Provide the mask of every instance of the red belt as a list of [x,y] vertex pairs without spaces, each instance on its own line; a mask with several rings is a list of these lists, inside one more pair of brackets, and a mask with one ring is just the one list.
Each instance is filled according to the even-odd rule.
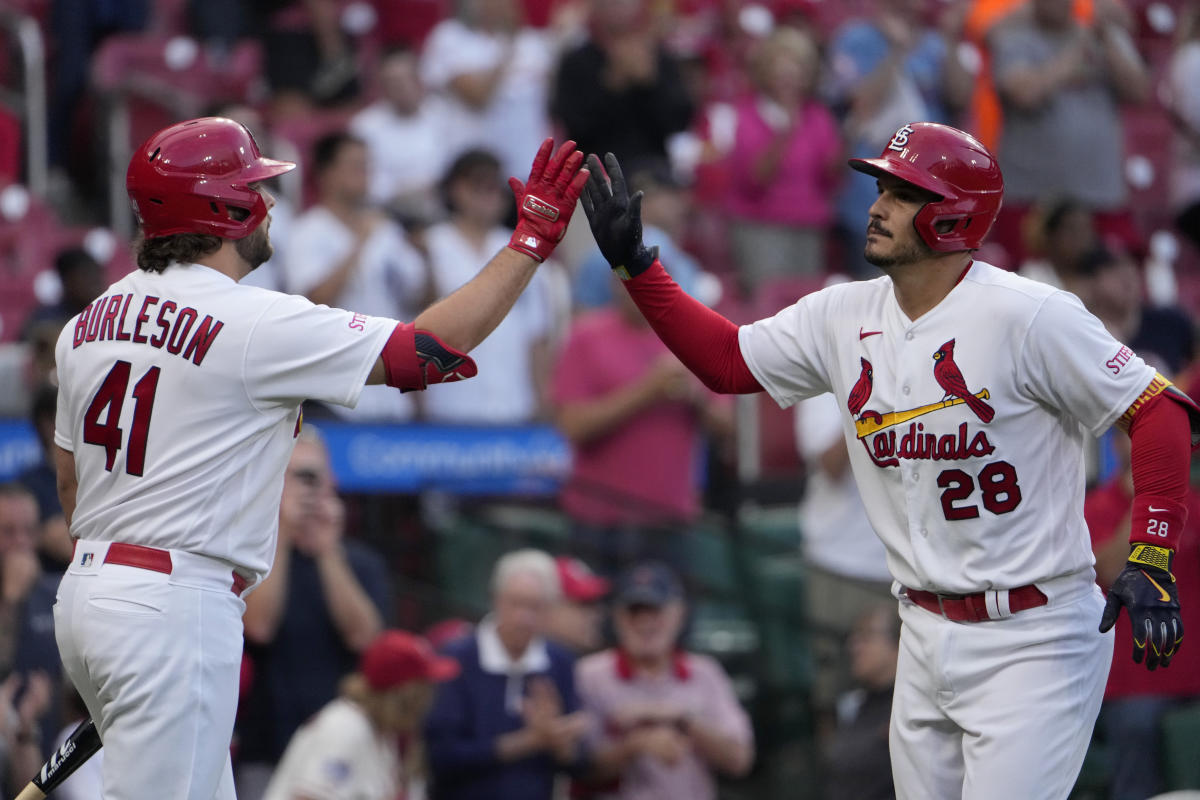
[[[1004,618],[1021,611],[1045,605],[1048,601],[1046,595],[1033,584],[1005,591],[982,592],[966,595],[946,595],[905,588],[907,597],[922,608],[956,622],[977,622]],[[1001,594],[1007,595],[1007,603],[1001,598]],[[993,602],[989,611],[989,600]]]
[[[172,573],[172,559],[169,551],[146,546],[124,543],[111,543],[104,558],[104,563],[134,567],[167,574]],[[240,596],[247,586],[247,580],[235,571],[231,571],[232,577],[231,591],[236,595]]]

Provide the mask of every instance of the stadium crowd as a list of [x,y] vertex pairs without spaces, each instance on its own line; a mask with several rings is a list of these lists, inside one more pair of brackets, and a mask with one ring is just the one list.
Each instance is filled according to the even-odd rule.
[[[1200,2],[1152,0],[5,0],[0,14],[0,415],[29,420],[42,452],[0,468],[0,622],[0,786],[15,793],[83,714],[59,667],[49,606],[72,551],[49,460],[55,405],[53,345],[62,326],[133,265],[123,171],[134,146],[168,121],[207,114],[236,118],[251,129],[265,155],[299,161],[300,169],[278,181],[270,231],[276,254],[245,281],[362,313],[404,320],[470,279],[508,239],[516,213],[504,180],[520,175],[545,135],[574,139],[585,153],[615,152],[644,198],[645,237],[686,292],[743,323],[832,282],[875,277],[861,255],[875,180],[845,168],[846,157],[875,157],[899,127],[915,120],[946,122],[973,132],[998,155],[1007,185],[1004,210],[976,258],[1070,290],[1123,342],[1196,397],[1196,316],[1200,311]],[[887,605],[890,579],[852,484],[836,411],[812,400],[793,413],[711,394],[667,351],[611,277],[580,216],[508,317],[475,352],[479,377],[410,394],[369,386],[354,411],[305,406],[306,425],[286,475],[275,571],[247,600],[242,696],[234,752],[240,798],[533,799],[543,798],[892,797],[885,739],[898,621]],[[447,492],[340,494],[321,424],[552,426],[570,447],[571,465],[556,496],[462,498]],[[1171,788],[1200,788],[1194,763],[1170,761],[1171,737],[1200,724],[1200,647],[1184,648],[1165,677],[1132,670],[1120,639],[1103,713],[1077,796],[1140,800]],[[804,578],[778,608],[724,595],[710,569],[714,527],[736,584],[748,592],[740,512],[768,503],[789,506],[773,564],[796,558]],[[1102,587],[1124,561],[1131,485],[1123,436],[1094,443],[1087,513]],[[1176,565],[1187,629],[1200,632],[1200,494]],[[473,535],[460,520],[494,519],[513,506],[525,511],[476,549],[449,540]],[[739,650],[737,618],[713,636],[716,597],[762,628]],[[99,799],[98,757],[52,796]],[[788,703],[804,708],[792,728],[780,721]],[[1163,759],[1149,775],[1128,765]]]

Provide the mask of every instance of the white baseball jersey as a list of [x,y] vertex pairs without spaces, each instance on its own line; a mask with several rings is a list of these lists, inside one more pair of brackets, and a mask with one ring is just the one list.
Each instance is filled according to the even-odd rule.
[[297,731],[289,743],[266,791],[263,800],[292,800],[297,797],[310,797],[328,800],[396,800],[400,792],[400,761],[396,737],[377,734],[363,710],[352,701],[340,698],[331,702]]
[[55,443],[74,454],[78,493],[71,534],[80,539],[123,542],[191,552],[227,560],[252,576],[265,576],[273,559],[283,476],[299,427],[300,404],[305,398],[353,407],[376,360],[397,322],[313,304],[305,299],[240,284],[205,266],[173,264],[160,274],[136,270],[120,280],[64,327],[56,347],[59,390]]
[[934,308],[913,322],[900,309],[889,277],[834,286],[807,296],[774,316],[739,329],[740,350],[755,377],[782,407],[824,391],[834,392],[844,413],[842,426],[850,448],[853,470],[873,526],[886,545],[891,574],[906,587],[953,594],[1012,588],[1087,569],[1094,563],[1082,511],[1084,488],[1084,433],[1100,434],[1116,421],[1153,379],[1155,370],[1114,339],[1073,295],[975,261],[959,284]]

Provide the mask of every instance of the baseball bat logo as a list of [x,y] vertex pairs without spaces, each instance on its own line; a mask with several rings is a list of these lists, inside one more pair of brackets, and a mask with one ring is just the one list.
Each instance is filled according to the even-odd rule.
[[43,766],[39,773],[37,783],[41,787],[45,787],[57,773],[67,759],[76,750],[76,744],[73,738],[68,738]]

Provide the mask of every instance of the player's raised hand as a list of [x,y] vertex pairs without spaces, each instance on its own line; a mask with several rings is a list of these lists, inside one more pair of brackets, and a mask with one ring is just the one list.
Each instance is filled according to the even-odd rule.
[[1144,657],[1147,670],[1169,666],[1171,659],[1180,648],[1183,636],[1183,629],[1176,585],[1170,566],[1174,553],[1168,548],[1136,544],[1124,568],[1110,587],[1100,626],[1100,632],[1107,632],[1116,622],[1121,606],[1126,607],[1130,618],[1134,645],[1133,657],[1134,663],[1142,663]]
[[631,197],[619,162],[611,152],[605,155],[603,167],[595,154],[589,155],[587,162],[590,175],[581,198],[594,238],[600,250],[614,271],[624,280],[634,277],[647,269],[657,257],[657,248],[647,250],[642,240],[643,228],[641,217],[642,192],[638,192]]
[[588,176],[587,170],[582,169],[583,154],[576,150],[575,141],[564,142],[555,152],[553,138],[546,138],[536,154],[527,183],[513,177],[508,180],[518,206],[518,223],[508,246],[529,256],[540,262],[544,261],[562,239]]

